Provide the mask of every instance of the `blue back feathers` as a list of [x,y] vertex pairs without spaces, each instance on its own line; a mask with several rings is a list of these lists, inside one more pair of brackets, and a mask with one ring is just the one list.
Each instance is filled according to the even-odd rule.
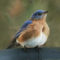
[[18,31],[15,37],[16,38],[18,38],[19,34],[20,36],[20,32],[21,32],[25,29],[26,29],[27,26],[32,23],[32,20],[29,20],[25,22],[20,29],[19,32]]
[[25,28],[30,24],[33,22],[30,20],[29,20],[25,22],[21,28],[21,29]]

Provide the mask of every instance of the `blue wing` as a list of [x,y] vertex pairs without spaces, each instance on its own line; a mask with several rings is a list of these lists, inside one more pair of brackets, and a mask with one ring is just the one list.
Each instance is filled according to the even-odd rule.
[[12,48],[15,44],[16,40],[19,36],[22,31],[26,28],[27,28],[28,25],[32,23],[32,22],[33,21],[29,20],[24,23],[19,31],[19,33],[18,31],[15,37],[14,37],[11,43],[7,48],[7,49]]
[[18,31],[15,37],[16,38],[20,35],[20,31],[21,32],[26,28],[27,28],[28,25],[32,23],[32,20],[29,20],[25,22],[20,29],[19,32]]

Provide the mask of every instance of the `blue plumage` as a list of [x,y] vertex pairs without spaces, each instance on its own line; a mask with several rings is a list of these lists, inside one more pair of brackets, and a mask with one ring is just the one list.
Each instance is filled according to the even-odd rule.
[[34,20],[34,19],[38,20],[42,18],[43,18],[44,15],[42,14],[48,11],[40,10],[36,10],[38,11],[34,12],[31,18]]
[[39,14],[40,13],[41,14],[45,12],[44,10],[37,10],[33,15]]
[[26,29],[27,26],[32,23],[32,20],[29,20],[25,22],[20,29],[19,32],[18,31],[15,37],[16,38],[20,35],[20,31],[21,32],[25,29]]

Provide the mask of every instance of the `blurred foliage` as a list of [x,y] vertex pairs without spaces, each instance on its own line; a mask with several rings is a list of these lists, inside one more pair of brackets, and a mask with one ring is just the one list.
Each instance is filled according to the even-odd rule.
[[16,33],[19,29],[23,23],[24,21],[28,20],[30,16],[31,16],[33,12],[39,9],[48,10],[49,12],[47,18],[47,22],[49,26],[51,31],[50,34],[48,41],[46,44],[46,47],[60,47],[60,26],[59,28],[60,24],[60,0],[0,0],[0,49],[2,49],[6,48]]

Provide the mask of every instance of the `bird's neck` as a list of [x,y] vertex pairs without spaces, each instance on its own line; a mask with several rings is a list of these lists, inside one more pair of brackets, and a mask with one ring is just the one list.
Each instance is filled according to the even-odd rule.
[[30,20],[34,20],[39,21],[37,20],[46,21],[46,17],[45,16],[42,18],[37,19],[33,18],[35,19],[30,18]]
[[44,24],[46,22],[46,18],[38,19],[31,19],[30,17],[30,20],[37,22]]

